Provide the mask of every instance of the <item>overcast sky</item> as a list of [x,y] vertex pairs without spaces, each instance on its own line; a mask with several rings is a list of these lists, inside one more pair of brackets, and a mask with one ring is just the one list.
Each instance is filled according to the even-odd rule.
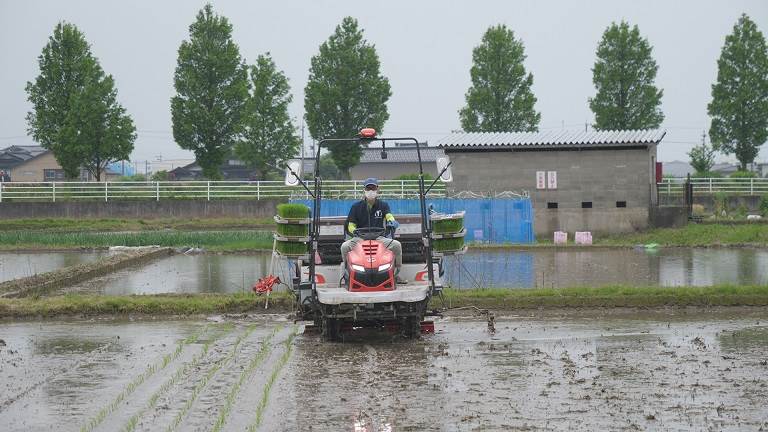
[[[376,45],[384,75],[389,78],[393,94],[388,104],[390,115],[384,133],[405,134],[432,141],[460,127],[457,112],[464,103],[464,95],[470,83],[471,52],[489,26],[504,23],[525,43],[526,67],[534,75],[535,108],[543,114],[539,130],[563,129],[583,130],[585,122],[594,121],[586,99],[594,95],[591,70],[594,63],[596,46],[605,28],[612,22],[624,19],[639,26],[642,35],[650,41],[659,69],[656,84],[665,90],[661,106],[666,116],[663,127],[669,132],[660,149],[659,161],[688,160],[686,153],[697,142],[709,124],[706,108],[717,72],[716,62],[725,39],[741,13],[748,13],[764,34],[768,34],[768,0],[585,1],[359,1],[278,0],[270,1],[212,1],[215,11],[227,17],[234,27],[233,37],[247,63],[268,50],[290,80],[294,96],[291,113],[299,127],[303,113],[303,93],[311,58],[345,15],[357,17],[368,41]],[[25,115],[30,107],[23,87],[38,74],[37,58],[58,21],[67,20],[82,30],[105,71],[114,76],[121,101],[133,118],[139,133],[132,160],[193,157],[173,142],[169,102],[173,94],[173,78],[178,46],[188,35],[188,27],[204,2],[182,1],[22,1],[0,0],[0,146],[35,143],[26,134]],[[758,160],[768,160],[768,148],[763,148]]]

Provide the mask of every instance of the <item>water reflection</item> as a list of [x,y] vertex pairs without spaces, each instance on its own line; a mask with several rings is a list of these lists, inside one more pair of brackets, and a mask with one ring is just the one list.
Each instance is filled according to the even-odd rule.
[[768,249],[670,248],[653,251],[623,249],[561,250],[549,249],[527,250],[474,250],[462,257],[452,257],[446,263],[445,283],[455,287],[464,288],[475,286],[516,288],[586,286],[595,286],[616,284],[631,285],[690,286],[704,286],[718,284],[768,284]]
[[[705,286],[717,284],[768,284],[768,249],[669,248],[652,251],[629,249],[611,249],[595,248],[586,250],[539,249],[533,250],[471,250],[463,257],[450,257],[445,264],[444,284],[458,288],[487,287],[518,288],[620,285],[650,286]],[[115,295],[132,294],[220,292],[249,292],[256,280],[270,273],[270,252],[247,255],[177,255],[155,261],[141,267],[121,270],[109,275],[88,281],[66,291],[106,293]],[[290,274],[286,262],[271,271],[285,281],[290,281]],[[276,290],[287,289],[284,284]]]
[[64,267],[82,264],[94,261],[109,254],[107,251],[85,252],[71,251],[73,252],[4,252],[0,253],[0,282],[31,276],[59,269]]

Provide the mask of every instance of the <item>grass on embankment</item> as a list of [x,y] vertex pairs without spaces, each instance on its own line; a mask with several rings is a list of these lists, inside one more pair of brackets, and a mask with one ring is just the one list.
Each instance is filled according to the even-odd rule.
[[[622,286],[522,289],[502,289],[445,290],[445,298],[447,307],[475,306],[492,309],[561,308],[624,307],[702,306],[768,306],[768,285],[761,286],[755,285],[742,286],[730,285],[718,285],[707,287],[642,287]],[[439,304],[433,300],[433,305]]]
[[729,245],[757,245],[764,246],[768,245],[768,224],[747,224],[737,225],[715,224],[689,224],[682,228],[665,228],[655,229],[640,233],[617,235],[605,238],[597,238],[595,244],[602,245],[631,245],[655,243],[664,246],[706,246]]
[[[639,287],[613,286],[593,288],[445,290],[446,306],[455,308],[469,306],[500,310],[543,308],[657,307],[672,306],[676,307],[691,306],[768,306],[768,286],[743,286],[720,285],[709,287]],[[264,312],[264,297],[248,293],[231,294],[145,295],[127,296],[72,295],[14,299],[0,299],[0,317],[34,317],[38,316],[134,314],[161,315],[187,315],[221,313]],[[291,310],[292,294],[287,292],[275,292],[270,298],[270,308],[265,312],[287,312]],[[442,308],[440,300],[436,298],[431,303],[432,308]]]
[[155,245],[169,247],[199,247],[211,250],[222,251],[230,251],[264,249],[272,249],[272,233],[267,231],[215,231],[197,232],[175,231],[111,232],[52,232],[30,231],[0,231],[0,250],[19,249],[61,249],[84,248],[99,248],[113,246],[144,246]]
[[0,225],[0,231],[34,230],[39,231],[62,232],[95,231],[147,231],[167,229],[186,230],[198,230],[232,228],[262,228],[271,227],[275,224],[273,218],[222,218],[200,219],[176,218],[146,219],[117,219],[113,218],[91,219],[51,218],[41,219],[4,219]]

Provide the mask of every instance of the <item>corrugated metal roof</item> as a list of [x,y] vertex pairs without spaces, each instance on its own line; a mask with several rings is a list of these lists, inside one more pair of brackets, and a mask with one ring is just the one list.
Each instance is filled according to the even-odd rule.
[[[387,148],[387,159],[381,159],[381,147],[376,148],[364,148],[360,161],[360,163],[399,163],[410,162],[414,163],[418,162],[416,151],[416,147],[400,148]],[[434,147],[428,147],[426,148],[420,148],[421,157],[423,162],[435,162],[437,157],[444,157],[444,150]]]
[[535,132],[506,132],[502,133],[482,132],[472,132],[468,133],[462,132],[453,133],[438,140],[437,145],[442,148],[453,148],[474,147],[478,148],[489,147],[589,147],[648,144],[658,144],[663,138],[667,131],[653,129],[648,130],[596,131],[583,132],[559,130],[555,131]]

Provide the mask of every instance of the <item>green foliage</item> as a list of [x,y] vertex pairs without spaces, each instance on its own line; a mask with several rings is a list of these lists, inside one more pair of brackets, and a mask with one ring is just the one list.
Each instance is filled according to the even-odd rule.
[[466,93],[466,106],[459,111],[461,124],[464,131],[475,132],[537,131],[541,116],[535,109],[536,98],[531,89],[533,82],[533,75],[526,72],[524,65],[525,55],[523,41],[515,39],[513,31],[502,24],[488,28],[483,37],[480,45],[473,49],[473,65],[470,71],[472,85]]
[[728,212],[729,208],[728,207],[728,193],[723,191],[719,191],[714,194],[715,214],[718,215],[722,215]]
[[169,179],[169,172],[166,170],[160,170],[158,171],[157,171],[151,175],[151,180],[154,181],[168,181]]
[[33,109],[27,114],[28,132],[45,148],[51,151],[69,178],[79,178],[81,168],[86,168],[99,182],[108,164],[129,158],[136,137],[135,128],[131,118],[117,101],[117,94],[112,76],[104,73],[98,61],[92,54],[84,35],[72,24],[60,21],[38,59],[40,73],[34,82],[27,82],[26,90]]
[[765,194],[761,197],[759,205],[759,210],[764,217],[768,217],[768,194]]
[[308,218],[310,214],[310,208],[303,204],[284,204],[286,203],[277,205],[277,211],[279,216],[285,219],[297,219]]
[[127,176],[120,176],[117,181],[124,182],[146,182],[147,180],[146,176],[142,174],[133,174],[135,175]]
[[272,233],[265,231],[216,231],[194,232],[171,231],[117,232],[110,233],[88,232],[50,232],[28,231],[0,231],[0,248],[62,248],[66,247],[87,248],[118,246],[146,246],[155,245],[171,247],[184,246],[214,249],[238,250],[249,249],[269,249],[272,245]]
[[690,224],[683,228],[668,228],[656,229],[634,234],[623,234],[612,237],[600,238],[596,243],[602,245],[613,245],[630,246],[640,244],[657,243],[662,246],[687,246],[691,247],[698,246],[708,247],[718,245],[755,245],[764,246],[768,245],[768,224],[748,224],[738,225],[704,224]]
[[[305,90],[305,117],[311,136],[317,140],[328,138],[351,138],[357,136],[361,128],[370,127],[380,132],[389,116],[386,104],[391,94],[389,80],[380,73],[380,63],[375,47],[366,41],[356,19],[346,16],[327,41],[320,46],[319,53],[312,57],[309,78]],[[358,164],[363,151],[357,141],[345,143],[335,143],[328,146],[333,159],[342,176],[349,178],[349,169]]]
[[464,244],[464,237],[459,238],[439,239],[433,240],[433,246],[434,250],[438,252],[442,252],[457,251],[463,248]]
[[276,247],[277,251],[284,255],[289,256],[297,256],[305,254],[308,252],[308,244],[301,242],[297,242],[279,241],[279,239],[276,243]]
[[729,178],[734,179],[748,179],[757,178],[758,176],[755,172],[749,171],[740,171],[742,170],[732,173],[729,177]]
[[309,232],[309,225],[305,224],[277,224],[276,230],[278,234],[283,236],[290,237],[303,237],[308,236]]
[[[323,179],[328,180],[340,180],[342,176],[340,172],[333,159],[333,156],[329,153],[328,153],[321,156],[319,166],[320,175]],[[314,174],[311,172],[310,177]]]
[[[394,178],[394,180],[418,180],[419,178],[419,174],[417,173],[413,173],[409,174],[403,174]],[[430,181],[434,179],[431,175],[430,173],[424,173],[422,177],[426,180],[430,180]]]
[[705,143],[694,147],[687,153],[690,158],[690,163],[693,169],[698,173],[702,173],[709,172],[714,164],[714,157],[715,151]]
[[194,23],[189,27],[190,39],[183,41],[178,51],[177,65],[174,77],[174,86],[177,93],[171,100],[171,108],[174,139],[181,148],[193,151],[205,177],[212,179],[222,179],[220,167],[243,130],[243,120],[249,95],[247,69],[241,58],[238,47],[231,39],[232,27],[226,18],[215,14],[208,3],[198,14]]
[[652,56],[652,48],[646,39],[642,37],[636,25],[631,28],[628,23],[623,21],[619,24],[613,23],[605,31],[596,51],[597,58],[593,70],[593,82],[597,91],[595,97],[589,99],[589,105],[595,116],[594,128],[600,130],[631,130],[657,128],[663,121],[664,115],[660,108],[663,91],[657,88],[654,83],[658,67]]
[[436,220],[432,222],[433,231],[437,234],[454,233],[458,233],[463,229],[464,225],[464,218],[459,218],[457,219],[450,219]]
[[722,178],[723,176],[720,172],[708,171],[704,172],[698,172],[694,174],[691,175],[691,178]]
[[753,162],[759,151],[759,147],[768,139],[768,50],[764,36],[750,18],[745,14],[740,17],[731,34],[727,36],[718,63],[717,81],[712,87],[712,100],[708,106],[708,112],[712,120],[709,132],[715,149],[725,154],[734,154],[739,161],[741,170],[746,170],[747,164]]
[[235,145],[235,154],[249,166],[256,169],[261,179],[265,179],[267,173],[296,155],[300,145],[300,141],[288,113],[288,106],[291,102],[290,87],[284,73],[278,70],[269,54],[258,56],[256,65],[250,67],[252,93],[246,106],[244,138]]

